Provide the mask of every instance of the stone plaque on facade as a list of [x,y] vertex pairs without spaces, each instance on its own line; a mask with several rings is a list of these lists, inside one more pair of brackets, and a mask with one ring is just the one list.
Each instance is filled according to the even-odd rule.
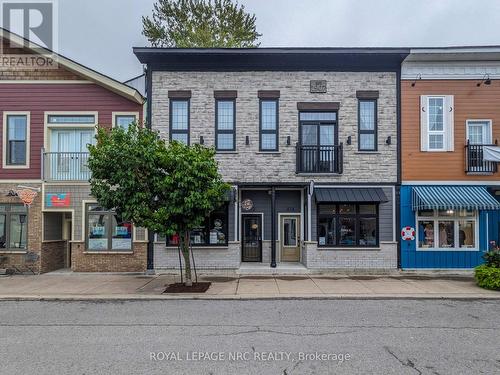
[[310,83],[310,93],[326,93],[327,91],[327,81],[325,80],[311,80]]

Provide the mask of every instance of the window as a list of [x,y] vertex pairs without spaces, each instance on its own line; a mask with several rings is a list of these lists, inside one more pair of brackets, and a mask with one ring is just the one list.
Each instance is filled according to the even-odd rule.
[[6,114],[4,124],[4,137],[5,161],[4,166],[18,167],[22,166],[26,167],[28,165],[29,153],[29,114]]
[[173,100],[173,98],[170,102],[170,141],[178,141],[189,145],[190,140],[189,133],[190,122],[189,115],[189,108],[190,100]]
[[[228,240],[228,205],[225,205],[219,209],[212,212],[205,220],[202,226],[192,231],[190,235],[190,241],[193,246],[227,246]],[[178,246],[180,239],[178,234],[168,237],[168,246]],[[161,242],[162,236],[157,237]]]
[[278,100],[260,100],[260,151],[279,151],[279,133],[278,110]]
[[221,151],[235,151],[235,100],[220,99],[216,101],[216,150]]
[[93,115],[71,115],[48,115],[48,124],[58,124],[60,123],[65,124],[96,124],[96,117]]
[[358,128],[359,140],[358,149],[361,151],[377,151],[377,100],[365,100],[360,99],[358,102]]
[[319,204],[318,208],[318,245],[321,247],[377,247],[379,243],[378,232],[378,205],[374,204]]
[[14,251],[19,250],[27,250],[27,224],[28,220],[27,209],[22,205],[0,205],[0,250]]
[[418,250],[477,250],[477,235],[476,231],[477,225],[477,215],[476,211],[466,210],[421,210],[417,212],[417,228]]
[[453,151],[454,147],[454,118],[453,96],[421,96],[421,151]]
[[467,120],[466,123],[467,128],[466,132],[467,140],[473,145],[488,145],[492,144],[492,120]]
[[123,251],[128,252],[132,250],[132,223],[122,220],[116,212],[107,210],[95,204],[87,205],[86,222],[87,244],[87,250],[96,252],[103,251],[109,251],[118,252]]
[[114,123],[116,127],[119,127],[124,129],[127,130],[129,126],[133,123],[137,121],[137,116],[132,114],[121,114],[119,115],[115,115],[114,119]]

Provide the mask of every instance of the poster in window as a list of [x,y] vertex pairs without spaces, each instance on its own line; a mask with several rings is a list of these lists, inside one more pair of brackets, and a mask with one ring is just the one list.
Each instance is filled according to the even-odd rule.
[[119,236],[124,237],[128,236],[129,232],[129,227],[125,226],[116,226],[115,228],[116,236]]
[[326,244],[326,237],[319,237],[319,245],[323,246],[324,245]]
[[88,240],[88,250],[107,250],[108,244],[108,239],[94,238],[92,238]]
[[105,228],[104,226],[100,226],[96,225],[91,228],[91,232],[93,236],[104,236],[105,234]]
[[131,239],[123,238],[113,238],[112,241],[112,249],[115,250],[131,250],[132,246],[132,241]]

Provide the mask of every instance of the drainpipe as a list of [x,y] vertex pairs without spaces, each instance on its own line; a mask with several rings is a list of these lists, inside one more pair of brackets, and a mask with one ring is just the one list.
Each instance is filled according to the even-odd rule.
[[274,185],[271,189],[271,225],[272,229],[271,234],[271,266],[272,268],[276,268],[277,264],[276,263],[276,211],[275,192],[275,188]]
[[[149,66],[145,69],[146,89],[146,95],[147,99],[146,108],[146,118],[144,122],[147,128],[152,129],[152,122],[151,124],[152,116],[152,70]],[[147,267],[146,274],[151,275],[155,275],[154,264],[154,233],[148,229],[147,258]]]

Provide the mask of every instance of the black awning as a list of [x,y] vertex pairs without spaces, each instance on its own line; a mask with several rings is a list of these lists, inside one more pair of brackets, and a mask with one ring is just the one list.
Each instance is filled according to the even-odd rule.
[[389,201],[382,188],[323,188],[315,187],[315,195],[317,203],[336,202],[368,202],[372,203],[376,202],[380,203]]

